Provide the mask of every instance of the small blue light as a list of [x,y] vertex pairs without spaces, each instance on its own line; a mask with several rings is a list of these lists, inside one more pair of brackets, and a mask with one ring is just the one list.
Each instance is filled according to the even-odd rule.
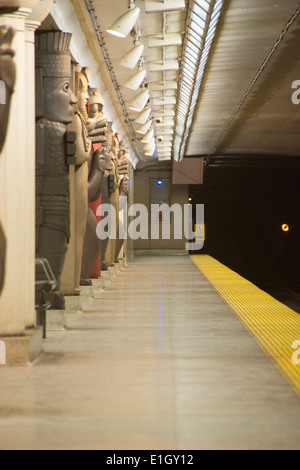
[[158,180],[157,184],[160,186],[162,186],[163,182],[160,180]]

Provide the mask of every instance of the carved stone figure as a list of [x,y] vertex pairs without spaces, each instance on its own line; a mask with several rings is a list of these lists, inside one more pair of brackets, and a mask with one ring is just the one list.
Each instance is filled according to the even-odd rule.
[[100,143],[107,143],[107,128],[108,122],[107,118],[103,112],[104,107],[105,103],[104,100],[100,94],[98,89],[89,87],[88,89],[89,97],[89,117],[87,123],[87,127],[89,132],[89,136],[93,143],[99,144]]
[[[89,102],[90,110],[87,122],[90,137],[93,142],[94,149],[96,149],[93,154],[89,167],[88,198],[90,204],[99,200],[103,186],[107,185],[108,173],[111,168],[111,159],[110,150],[107,146],[107,136],[108,124],[106,116],[103,113],[104,101],[97,89],[89,88]],[[98,222],[93,210],[89,206],[82,261],[81,284],[86,285],[91,284],[90,277],[93,269],[100,252],[101,244],[96,232]],[[102,148],[98,148],[99,144],[103,144]]]
[[[120,178],[119,192],[120,202],[119,208],[120,214],[119,222],[120,228],[117,234],[116,246],[115,253],[115,262],[117,262],[122,248],[123,247],[126,234],[125,232],[127,225],[127,220],[124,219],[127,217],[127,212],[126,210],[129,191],[127,182],[128,183],[129,179],[128,175],[129,169],[129,150],[124,146],[123,142],[120,142],[118,158],[118,171]],[[121,233],[123,236],[119,237]]]
[[[117,235],[119,231],[119,187],[120,179],[118,171],[118,161],[119,147],[120,141],[119,134],[114,134],[113,137],[112,158],[113,162],[113,169],[110,176],[111,178],[111,190],[110,201],[115,210],[116,218],[115,222],[116,230]],[[108,267],[114,265],[115,258],[116,244],[116,237],[110,237],[109,240],[105,260]]]
[[[112,130],[112,123],[109,123],[107,138],[107,152],[110,156],[110,163],[107,169],[107,175],[105,179],[103,184],[101,198],[102,196],[101,203],[104,204],[110,204],[115,205],[113,199],[114,193],[116,189],[117,185],[116,172],[116,157],[114,151],[116,142],[114,140],[115,135]],[[101,241],[101,271],[108,271],[107,256],[107,252],[109,244],[109,236]]]
[[[13,37],[13,33],[12,29],[5,26],[0,26],[0,83],[1,87],[0,92],[0,156],[4,145],[7,130],[9,114],[11,102],[11,97],[13,93],[16,76],[15,64],[14,64],[13,59],[14,53],[11,48],[11,44]],[[6,248],[6,238],[0,222],[0,295],[2,291],[4,283],[5,266]],[[10,6],[13,10],[17,7],[16,2],[6,1],[0,0],[0,13],[4,7]]]
[[67,147],[67,124],[72,122],[74,113],[73,106],[78,101],[70,89],[71,71],[71,58],[69,49],[71,34],[59,31],[41,32],[36,35],[37,106],[36,148],[36,258],[47,258],[58,283],[57,291],[51,297],[52,309],[65,309],[64,297],[60,290],[61,275],[64,264],[70,233],[69,173]]
[[91,139],[89,138],[87,126],[88,119],[87,110],[87,106],[89,101],[88,88],[88,69],[80,66],[76,66],[75,79],[76,85],[75,85],[78,102],[71,127],[76,133],[76,153],[75,174],[71,176],[71,185],[73,185],[73,199],[70,203],[75,205],[73,212],[73,216],[74,220],[71,220],[71,239],[62,276],[62,285],[63,291],[70,295],[79,295],[82,265],[83,249],[87,223],[88,209],[88,183],[89,167],[91,164],[93,151]]

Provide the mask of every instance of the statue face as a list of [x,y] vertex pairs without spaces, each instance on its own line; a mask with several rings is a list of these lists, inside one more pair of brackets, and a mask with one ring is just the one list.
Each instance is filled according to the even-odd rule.
[[72,123],[74,112],[73,105],[77,103],[77,100],[70,87],[70,76],[65,78],[44,78],[44,87],[45,95],[44,93],[45,118],[51,121],[60,122],[66,124]]
[[16,75],[15,66],[13,60],[14,53],[10,47],[13,36],[12,28],[0,27],[0,153],[1,153],[4,143],[7,127],[12,94],[14,87]]
[[90,106],[90,110],[89,117],[91,118],[95,118],[100,114],[101,114],[103,110],[103,106],[100,104],[93,104]]

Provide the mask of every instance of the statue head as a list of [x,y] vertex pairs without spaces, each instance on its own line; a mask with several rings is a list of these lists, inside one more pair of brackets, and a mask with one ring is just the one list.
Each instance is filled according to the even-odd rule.
[[11,44],[13,37],[13,31],[11,28],[4,26],[0,26],[0,154],[3,149],[7,127],[12,94],[13,94],[16,75],[15,66],[13,60],[14,53],[11,48]]
[[37,116],[39,118],[43,117],[48,120],[68,124],[72,122],[74,113],[73,105],[77,103],[77,100],[71,89],[71,57],[69,48],[72,35],[68,33],[64,33],[60,31],[56,31],[50,32],[44,31],[36,34],[36,59],[37,81],[37,89],[39,93],[37,96],[38,109]]
[[88,89],[89,99],[89,117],[92,119],[97,118],[98,114],[102,114],[104,108],[105,102],[98,89],[89,87]]

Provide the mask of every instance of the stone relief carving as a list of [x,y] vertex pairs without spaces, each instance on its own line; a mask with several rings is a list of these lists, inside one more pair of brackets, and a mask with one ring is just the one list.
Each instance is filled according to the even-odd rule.
[[51,294],[52,309],[65,309],[64,297],[60,290],[61,276],[68,245],[70,233],[69,173],[67,149],[67,125],[73,121],[74,110],[72,106],[78,102],[70,88],[71,74],[71,58],[69,49],[71,34],[57,31],[51,32],[41,32],[36,35],[37,107],[36,146],[36,258],[47,258],[58,284],[57,291]]
[[[104,105],[104,101],[98,89],[89,88],[89,119],[87,123],[89,131],[89,135],[93,143],[94,152],[89,169],[89,188],[88,192],[89,198],[89,204],[98,201],[103,190],[108,184],[108,174],[112,166],[110,150],[108,146],[108,133],[109,123],[103,111]],[[89,207],[87,224],[85,237],[82,263],[81,284],[86,285],[90,284],[90,277],[101,248],[101,242],[98,237],[96,231],[98,222],[93,210]]]

